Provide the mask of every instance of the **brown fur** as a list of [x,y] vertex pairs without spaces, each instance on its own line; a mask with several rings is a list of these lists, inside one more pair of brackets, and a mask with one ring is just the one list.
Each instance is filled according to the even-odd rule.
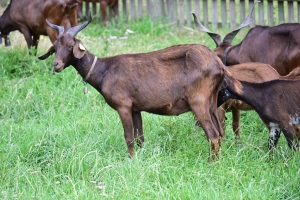
[[[91,85],[102,94],[107,103],[118,112],[123,125],[125,138],[130,156],[133,156],[134,139],[138,139],[138,145],[142,146],[144,139],[141,112],[144,111],[151,113],[163,115],[178,115],[190,111],[194,113],[199,123],[205,131],[207,138],[210,141],[214,159],[218,152],[219,140],[223,133],[219,120],[217,110],[217,104],[218,92],[225,76],[231,86],[237,88],[239,87],[231,84],[240,84],[233,77],[224,72],[224,66],[218,57],[208,48],[202,45],[190,44],[186,45],[179,45],[156,51],[147,53],[131,54],[126,54],[109,57],[98,58],[95,67],[87,81]],[[84,79],[87,75],[95,56],[87,50],[82,50],[82,48],[78,48],[81,41],[69,34],[62,34],[54,44],[54,48],[56,52],[56,56],[53,62],[54,70],[58,72],[71,65],[72,65]],[[48,52],[39,59],[46,59],[51,53]],[[76,58],[74,55],[79,55],[83,53],[84,55]],[[73,48],[73,51],[68,50]]]
[[242,63],[255,62],[259,62],[268,64],[272,66],[281,76],[285,76],[290,72],[297,67],[300,67],[300,53],[299,49],[300,41],[300,24],[296,23],[286,23],[276,26],[272,27],[266,26],[257,26],[251,29],[245,37],[239,44],[231,46],[231,44],[226,43],[222,43],[214,50],[219,57],[223,59],[225,49],[229,46],[232,48],[228,51],[226,66],[228,66]]
[[[288,78],[295,79],[300,79],[300,67],[295,69],[286,76],[280,76],[274,68],[269,65],[261,63],[244,63],[242,64],[230,66],[226,68],[236,79],[243,81],[251,82],[256,83],[260,83],[276,79],[284,79]],[[233,120],[232,121],[232,127],[237,139],[240,138],[240,110],[252,110],[252,107],[245,103],[239,100],[233,99],[228,99],[219,109],[219,115],[220,121],[224,130],[225,130],[225,112],[231,111]]]
[[40,35],[48,35],[52,43],[56,40],[58,35],[56,31],[49,27],[46,23],[47,18],[51,23],[58,24],[64,27],[65,31],[74,26],[77,25],[77,18],[76,14],[77,6],[76,0],[49,0],[45,1],[33,0],[12,0],[0,18],[0,32],[5,35],[7,35],[12,31],[18,30],[24,35],[27,45],[29,49],[32,47],[37,48]]
[[[243,100],[255,106],[254,108],[266,124],[270,131],[269,123],[271,122],[280,124],[280,128],[284,131],[285,127],[287,127],[289,117],[288,114],[294,114],[299,111],[298,104],[295,100],[299,98],[298,92],[289,92],[289,90],[300,90],[300,88],[294,86],[299,82],[300,67],[295,69],[286,76],[280,76],[270,65],[259,63],[245,63],[243,64],[235,65],[227,67],[227,70],[231,72],[235,78],[241,81],[246,81],[248,87],[244,91],[242,98],[232,99],[230,99],[224,103],[219,111],[220,116],[220,121],[224,127],[225,111],[232,111],[233,121],[232,125],[238,139],[239,137],[239,110],[251,110],[252,107],[240,100]],[[290,146],[292,144],[294,131],[285,133]],[[299,128],[295,126],[294,128],[297,136],[300,140],[300,135]],[[252,87],[252,83],[265,83],[261,88],[253,84],[255,91]],[[285,98],[278,100],[277,96],[281,96]],[[273,83],[268,81],[278,81]],[[284,99],[288,102],[283,103]],[[278,144],[276,140],[274,144]],[[243,90],[245,84],[243,84]],[[248,94],[244,93],[248,92]]]

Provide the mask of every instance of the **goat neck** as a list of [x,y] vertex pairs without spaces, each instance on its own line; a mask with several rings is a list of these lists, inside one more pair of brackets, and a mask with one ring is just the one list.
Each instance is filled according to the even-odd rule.
[[8,33],[11,31],[13,31],[13,29],[11,25],[10,24],[11,19],[8,11],[7,11],[10,6],[10,4],[7,9],[6,9],[2,15],[0,15],[0,32],[4,35],[10,34]]
[[[72,64],[73,66],[81,76],[82,77],[84,82],[86,82],[95,87],[99,84],[96,83],[99,83],[99,78],[102,79],[102,73],[100,73],[99,73],[99,68],[100,72],[103,71],[100,69],[103,64],[101,64],[100,59],[90,52],[86,50],[86,52],[84,56],[80,59],[76,59]],[[95,57],[96,59],[96,63],[94,63],[94,67],[93,68],[93,64]]]
[[[256,111],[265,109],[264,108],[263,101],[257,101],[257,99],[263,99],[267,96],[266,92],[257,92],[261,86],[261,84],[259,83],[251,83],[243,81],[240,81],[242,85],[243,89],[243,93],[241,94],[238,93],[235,88],[230,87],[230,85],[226,85],[226,81],[225,83],[223,82],[222,88],[219,93],[219,96],[222,97],[222,101],[226,102],[224,101],[226,96],[226,100],[230,99],[229,98],[241,100],[251,106]],[[222,102],[220,98],[218,104]]]
[[213,51],[217,52],[220,47],[222,55],[218,55],[221,59],[224,65],[228,66],[233,65],[240,64],[239,59],[239,57],[240,45],[233,45],[235,46],[228,45],[224,45],[223,43],[223,45],[217,48]]

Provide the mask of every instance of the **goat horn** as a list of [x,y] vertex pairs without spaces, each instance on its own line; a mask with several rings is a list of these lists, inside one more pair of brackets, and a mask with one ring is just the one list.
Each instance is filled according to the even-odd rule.
[[91,12],[89,9],[88,14],[88,21],[87,21],[80,25],[73,27],[68,30],[66,34],[68,33],[72,35],[73,36],[74,36],[88,25],[92,20]]
[[238,28],[231,32],[227,34],[224,38],[223,43],[226,43],[231,44],[232,41],[236,35],[240,30],[241,29],[249,25],[253,20],[253,16],[252,16],[254,9],[255,5],[261,1],[256,1],[253,6],[248,16],[247,17]]
[[200,21],[198,19],[195,13],[191,12],[192,16],[193,14],[195,26],[200,30],[204,32],[208,33],[209,36],[213,39],[217,46],[219,46],[220,45],[222,40],[221,41],[221,36],[219,34],[215,33],[212,32],[202,25]]
[[46,19],[47,24],[52,28],[56,30],[57,30],[58,34],[60,35],[64,33],[64,27],[62,26],[58,26],[51,23]]

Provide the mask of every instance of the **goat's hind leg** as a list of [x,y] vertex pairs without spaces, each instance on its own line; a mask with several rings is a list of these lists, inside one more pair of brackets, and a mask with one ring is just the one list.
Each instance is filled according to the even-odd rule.
[[282,133],[283,132],[286,139],[288,143],[289,148],[293,149],[294,150],[299,149],[298,139],[297,141],[296,137],[295,130],[293,126],[291,125],[288,126],[282,129]]
[[134,136],[134,137],[137,141],[137,145],[140,147],[144,146],[143,145],[144,139],[142,123],[142,119],[141,112],[134,112],[132,115],[133,120]]
[[211,114],[211,118],[213,123],[215,127],[219,133],[219,137],[220,135],[219,139],[218,144],[219,142],[219,146],[220,148],[222,143],[221,141],[224,136],[224,130],[220,122],[218,113],[218,109],[216,108],[214,112]]
[[211,148],[212,154],[211,158],[214,160],[217,158],[219,146],[219,140],[220,136],[219,133],[213,123],[211,114],[209,111],[209,105],[207,105],[199,103],[200,104],[196,104],[190,105],[190,106],[195,115],[197,119],[197,123],[203,128],[206,134],[207,138],[210,142],[211,144]]

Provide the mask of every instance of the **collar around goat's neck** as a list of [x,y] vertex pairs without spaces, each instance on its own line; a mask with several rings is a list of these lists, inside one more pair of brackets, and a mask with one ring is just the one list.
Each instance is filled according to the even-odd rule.
[[232,46],[230,46],[226,47],[226,48],[223,55],[222,61],[225,66],[226,66],[227,58],[228,53]]
[[91,74],[95,66],[97,59],[96,55],[95,57],[94,55],[94,59],[92,64],[89,70],[87,75],[86,76],[83,80],[84,82],[88,82],[87,81]]

